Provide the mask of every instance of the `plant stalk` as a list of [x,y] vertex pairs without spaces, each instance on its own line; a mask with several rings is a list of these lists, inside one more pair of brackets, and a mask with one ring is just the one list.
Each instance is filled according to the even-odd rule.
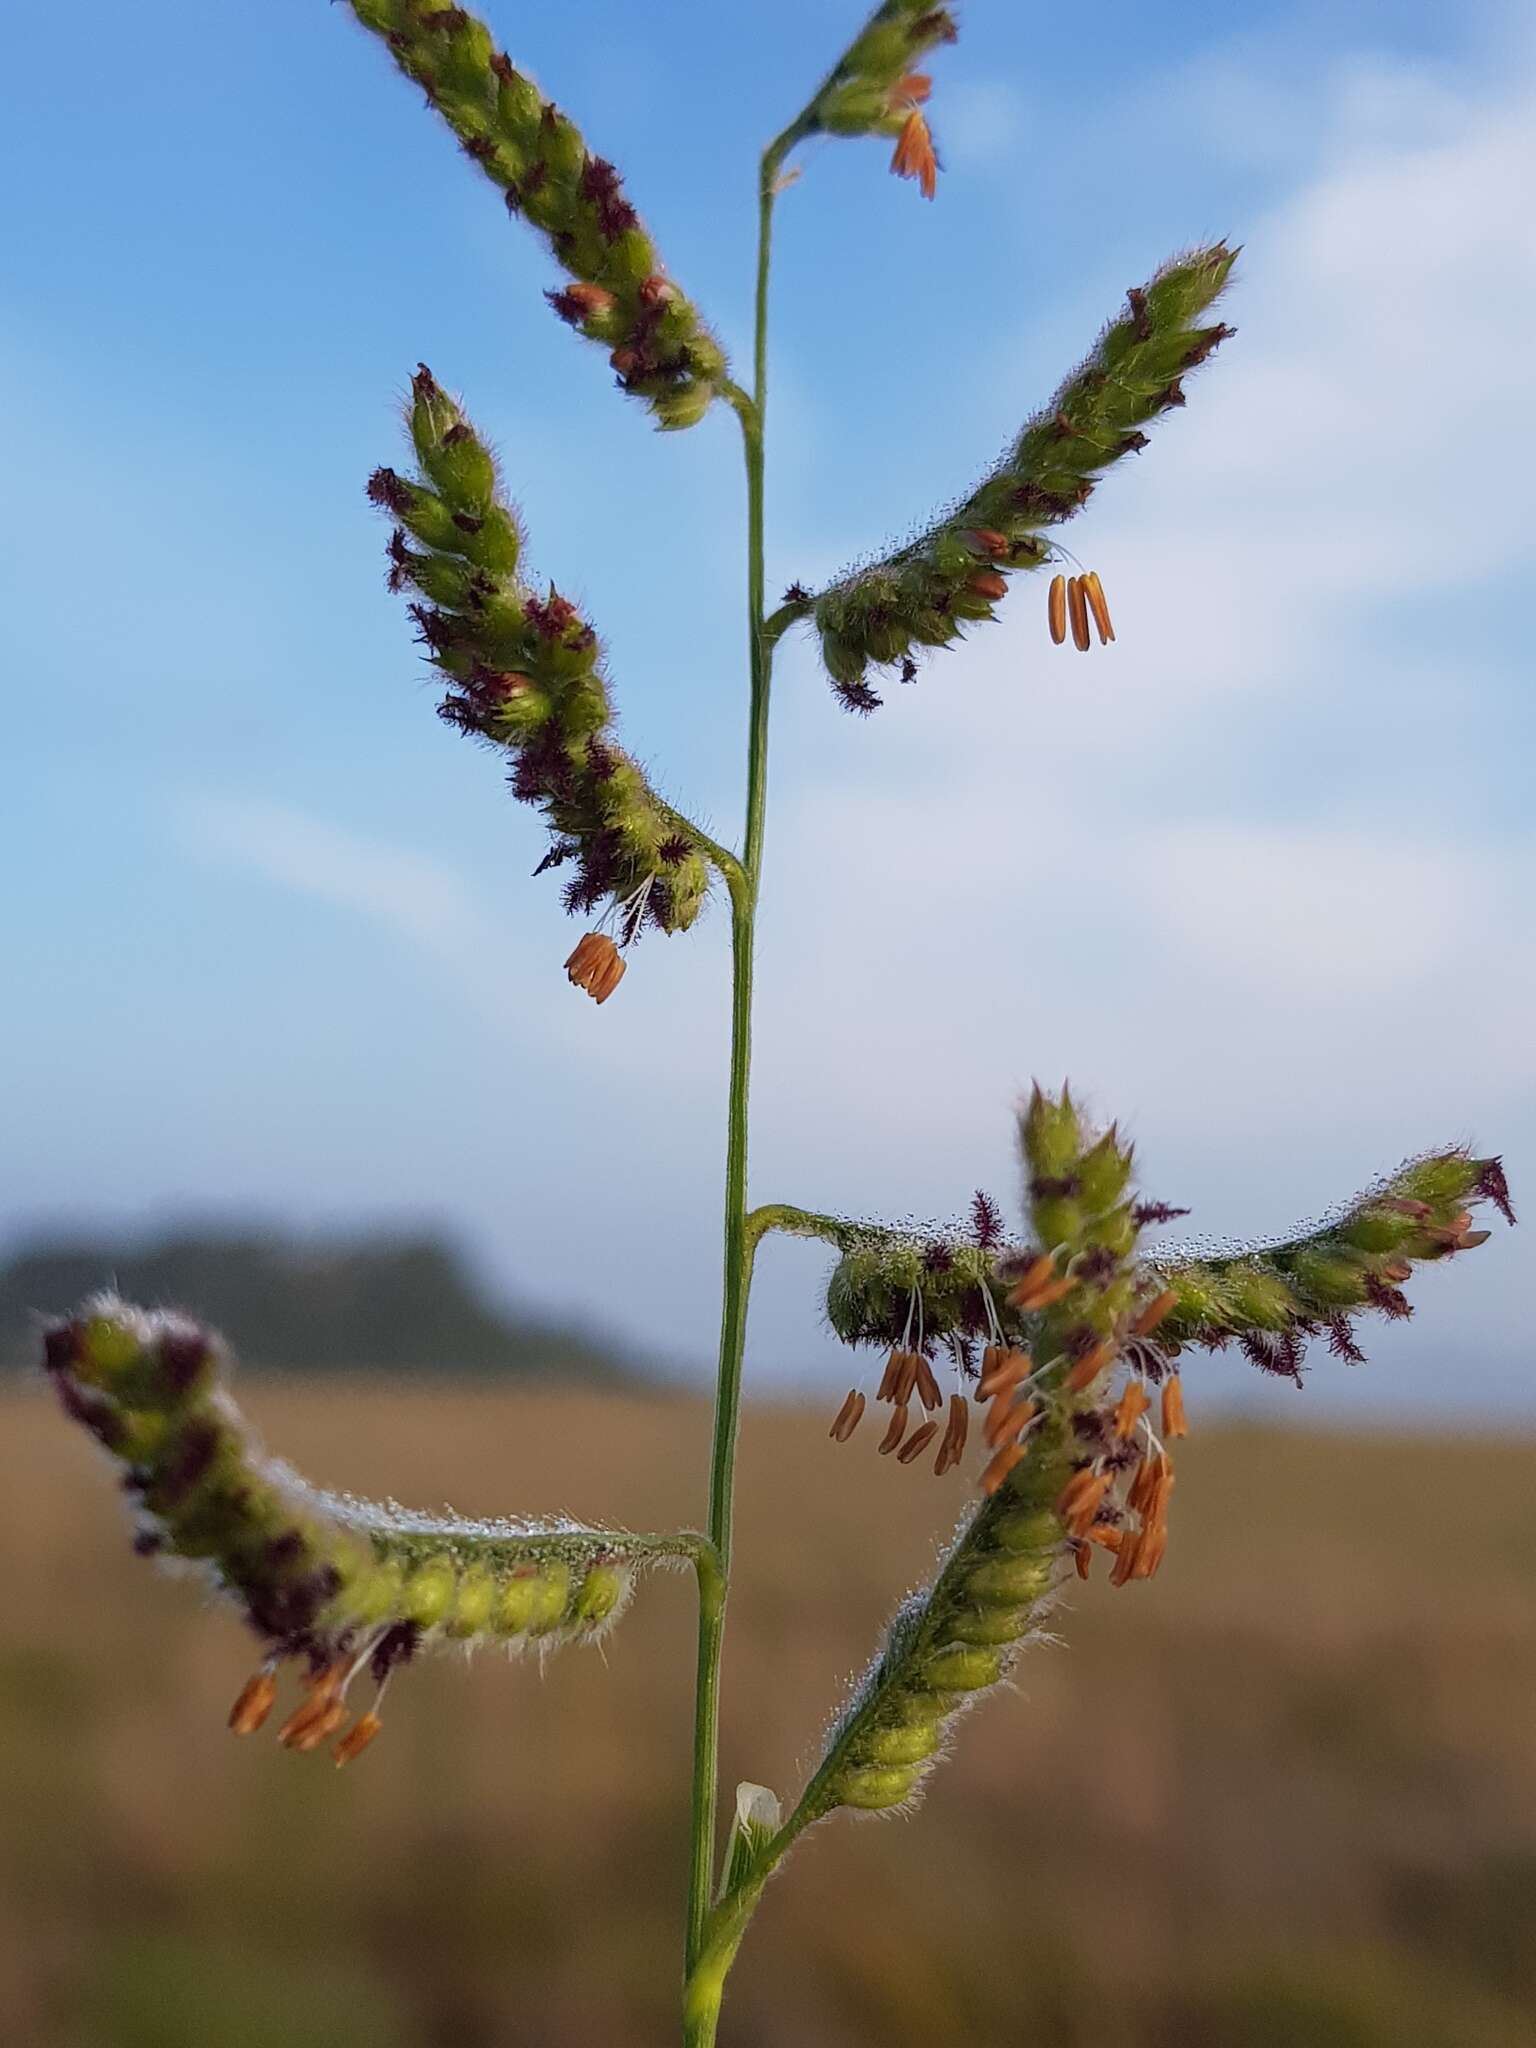
[[713,1893],[718,1785],[719,1695],[732,1531],[735,1464],[743,1360],[754,1247],[747,1230],[748,1131],[755,924],[764,832],[772,649],[764,629],[764,424],[767,382],[767,316],[774,189],[786,144],[783,137],[764,154],[760,170],[753,393],[732,392],[742,431],[748,502],[748,605],[750,693],[745,831],[739,874],[729,878],[732,909],[732,1014],[724,1211],[724,1271],[707,1530],[722,1569],[718,1593],[700,1603],[694,1733],[685,2038],[692,2048],[707,2048],[714,2042],[724,1970],[699,1969]]

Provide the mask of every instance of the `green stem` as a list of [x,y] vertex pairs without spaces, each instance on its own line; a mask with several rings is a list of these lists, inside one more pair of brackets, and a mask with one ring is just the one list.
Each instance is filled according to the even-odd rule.
[[719,1696],[732,1531],[735,1460],[747,1313],[758,1232],[749,1230],[746,1202],[755,916],[760,886],[766,805],[771,673],[776,642],[804,608],[786,605],[769,620],[765,616],[764,531],[764,431],[767,395],[767,325],[773,209],[781,164],[813,124],[804,113],[767,148],[760,165],[752,393],[730,385],[725,393],[741,424],[748,499],[748,592],[750,697],[745,828],[741,861],[734,874],[722,866],[731,892],[733,961],[731,1057],[725,1190],[723,1299],[711,1465],[708,1534],[722,1573],[715,1598],[701,1584],[694,1736],[690,1876],[684,2028],[688,2048],[713,2048],[726,1973],[736,1948],[708,1942],[713,1891],[719,1768]]
[[713,2042],[723,1976],[694,1972],[701,1953],[713,1892],[718,1776],[720,1677],[731,1550],[735,1457],[752,1255],[746,1224],[751,1025],[755,924],[765,820],[771,649],[764,632],[763,429],[766,401],[767,314],[774,187],[783,150],[777,144],[765,154],[760,172],[753,394],[729,393],[741,421],[748,497],[748,592],[750,699],[745,830],[740,868],[728,878],[732,903],[732,1020],[724,1210],[724,1275],[707,1529],[723,1574],[715,1598],[701,1598],[695,1710],[687,1960],[690,1987],[685,2013],[686,2039],[701,2048]]

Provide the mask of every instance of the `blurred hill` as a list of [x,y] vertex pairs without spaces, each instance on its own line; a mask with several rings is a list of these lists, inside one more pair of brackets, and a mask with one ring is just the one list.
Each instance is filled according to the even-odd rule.
[[144,1305],[180,1307],[221,1329],[248,1368],[308,1375],[364,1369],[409,1374],[561,1376],[610,1382],[629,1376],[633,1365],[596,1335],[517,1316],[489,1302],[454,1248],[432,1237],[313,1240],[248,1229],[229,1233],[185,1232],[146,1241],[39,1241],[18,1250],[0,1270],[0,1371],[16,1371],[37,1362],[37,1319],[71,1310],[87,1295],[108,1287]]

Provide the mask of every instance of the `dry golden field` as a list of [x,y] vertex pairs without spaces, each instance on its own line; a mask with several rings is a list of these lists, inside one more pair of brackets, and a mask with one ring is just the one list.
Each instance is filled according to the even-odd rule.
[[[1018,1690],[977,1713],[914,1820],[835,1821],[807,1840],[765,1902],[734,1979],[722,2048],[1005,2048],[1531,2048],[1536,2023],[1536,1444],[1418,1441],[1200,1428],[1185,1449],[1168,1565],[1150,1588],[1085,1587],[1060,1622],[1066,1646],[1033,1653]],[[250,1662],[240,1626],[130,1556],[109,1474],[39,1390],[0,1395],[5,1483],[0,1495],[0,2039],[9,2048],[642,2048],[674,2041],[692,1657],[691,1581],[652,1580],[607,1648],[534,1665],[437,1660],[400,1675],[380,1743],[348,1773],[224,1733],[224,1713]],[[727,1691],[727,1770],[790,1790],[842,1685],[961,1502],[958,1485],[827,1443],[824,1413],[763,1409],[748,1414]],[[651,1526],[697,1514],[707,1416],[682,1398],[408,1389],[365,1383],[313,1392],[256,1384],[244,1396],[274,1445],[326,1482],[474,1511],[566,1509]]]

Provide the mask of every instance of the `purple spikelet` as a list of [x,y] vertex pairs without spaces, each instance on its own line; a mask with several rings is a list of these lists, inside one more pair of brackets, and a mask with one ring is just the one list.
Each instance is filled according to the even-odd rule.
[[1003,1226],[1001,1212],[995,1200],[983,1190],[977,1190],[972,1199],[970,1215],[973,1234],[979,1247],[985,1250],[997,1249],[1003,1241]]

